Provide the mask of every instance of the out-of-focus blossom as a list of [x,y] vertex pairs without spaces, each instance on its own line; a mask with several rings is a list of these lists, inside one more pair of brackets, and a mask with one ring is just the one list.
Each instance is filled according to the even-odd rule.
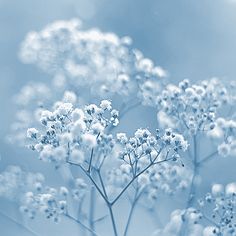
[[92,93],[104,98],[113,94],[118,94],[122,96],[130,96],[138,93],[143,95],[148,100],[152,99],[150,93],[154,94],[160,90],[161,78],[166,77],[166,73],[160,66],[155,66],[151,59],[144,57],[140,51],[132,48],[132,40],[128,37],[121,38],[115,34],[102,32],[98,29],[84,29],[80,20],[76,19],[65,21],[57,21],[48,25],[42,30],[38,32],[33,31],[28,34],[21,47],[20,54],[21,60],[25,63],[35,64],[45,71],[56,77],[65,78],[64,83],[73,85],[73,87],[86,87],[90,89]]

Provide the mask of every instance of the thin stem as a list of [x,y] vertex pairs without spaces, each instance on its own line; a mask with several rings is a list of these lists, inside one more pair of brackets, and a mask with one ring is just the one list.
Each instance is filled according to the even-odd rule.
[[108,200],[108,197],[104,183],[102,178],[100,170],[97,171],[99,178],[104,194]]
[[25,230],[33,235],[38,236],[39,236],[39,235],[27,227],[25,225],[21,224],[14,219],[4,213],[0,211],[0,214],[4,217],[8,219],[12,222]]
[[134,201],[132,203],[128,218],[126,225],[126,227],[124,232],[124,236],[127,236],[128,231],[131,221],[134,211],[136,205],[142,193],[142,190],[138,195],[138,191],[136,189],[135,198],[134,196]]
[[[191,182],[190,189],[189,193],[188,198],[185,209],[185,213],[184,213],[183,217],[185,217],[187,212],[187,209],[192,206],[195,200],[195,194],[196,190],[195,187],[196,177],[199,171],[199,166],[197,161],[198,157],[197,146],[197,135],[194,135],[193,138],[193,174]],[[186,231],[185,222],[183,222],[180,229],[179,234],[180,236],[184,236]]]
[[106,197],[103,193],[101,189],[99,187],[95,181],[90,175],[81,165],[68,161],[69,164],[74,165],[78,167],[80,167],[80,168],[86,175],[91,181],[94,185],[97,190],[105,201],[107,204],[107,202],[109,203],[108,199]]
[[189,208],[193,203],[195,199],[195,186],[196,182],[195,184],[196,177],[198,173],[199,169],[198,160],[197,162],[198,157],[197,142],[197,137],[196,134],[193,138],[193,159],[194,157],[193,162],[193,176],[191,181],[191,185],[188,199],[187,203],[186,208]]
[[155,162],[155,160],[154,158],[154,162],[151,163],[145,168],[140,172],[133,177],[135,178],[132,178],[132,179],[124,188],[118,195],[111,203],[111,205],[114,205],[116,202],[123,194],[134,181],[137,178],[146,171],[152,166],[156,164],[159,164],[170,160],[173,158],[168,158],[170,159],[165,159],[161,161]]
[[92,148],[89,162],[88,173],[92,172],[91,171],[92,160],[93,158],[94,148]]
[[209,155],[205,157],[199,162],[197,163],[200,165],[202,165],[211,160],[215,157],[216,154],[217,156],[218,152],[219,151],[216,151],[214,152]]
[[[91,230],[94,231],[95,231],[94,217],[95,207],[95,187],[93,186],[91,186],[90,197],[90,204],[89,219],[89,225]],[[91,235],[94,236],[93,232]]]
[[114,233],[115,236],[118,236],[116,225],[114,216],[112,208],[112,205],[108,203],[107,204],[109,211],[109,212],[111,219],[112,225]]
[[[165,162],[171,160],[172,158],[167,159],[168,154],[167,154],[165,159],[160,161],[156,161],[156,160],[161,152],[161,149],[154,159],[150,164],[137,174],[134,177],[125,187],[112,202],[109,201],[106,192],[105,187],[103,183],[101,175],[99,176],[101,183],[102,187],[102,191],[90,174],[90,172],[86,171],[81,165],[68,161],[67,162],[72,165],[78,166],[86,175],[91,181],[94,185],[94,186],[106,203],[107,206],[109,210],[110,218],[111,216],[112,225],[114,233],[115,236],[118,236],[115,220],[113,212],[112,207],[117,201],[124,193],[134,181],[137,178],[143,173],[148,170],[151,166]],[[93,230],[89,229],[91,233],[95,232]],[[77,221],[75,218],[74,220],[77,222]],[[104,190],[104,194],[103,192]]]
[[98,236],[98,234],[88,227],[83,223],[79,220],[75,218],[67,213],[63,215],[67,216],[66,217],[82,226],[82,227],[91,233],[96,236]]
[[104,215],[106,216],[103,216],[95,220],[94,219],[94,223],[98,223],[104,220],[108,215]]

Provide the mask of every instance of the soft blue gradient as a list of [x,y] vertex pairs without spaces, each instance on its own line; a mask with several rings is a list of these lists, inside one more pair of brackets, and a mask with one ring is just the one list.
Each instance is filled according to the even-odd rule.
[[[97,27],[104,31],[111,31],[121,36],[129,35],[133,38],[134,46],[142,50],[144,54],[169,72],[169,79],[174,82],[188,77],[192,81],[200,80],[215,76],[225,79],[235,80],[236,70],[236,2],[228,0],[139,0],[55,0],[40,1],[24,0],[18,1],[14,0],[0,0],[0,136],[0,152],[1,158],[0,171],[10,164],[19,164],[29,170],[43,171],[51,182],[50,184],[59,183],[59,177],[52,167],[42,163],[32,153],[6,143],[5,138],[9,131],[10,125],[14,119],[15,108],[12,97],[28,80],[38,80],[45,81],[50,78],[32,65],[25,65],[20,62],[17,55],[20,44],[28,31],[39,30],[52,21],[60,19],[68,19],[79,16],[84,22],[85,27]],[[227,182],[235,181],[235,161],[231,161],[231,167],[225,160],[220,160],[214,164],[210,174],[207,170],[202,174],[208,178],[202,190],[207,189],[213,181]],[[133,117],[129,117],[123,122],[130,122],[130,130],[143,126],[155,127],[156,119],[152,109],[146,108],[141,111],[148,121],[139,121],[140,111],[134,111]],[[42,221],[48,227],[40,228],[36,225],[33,227],[44,235],[55,235],[58,231],[62,236],[66,232],[72,232],[76,230],[76,226],[65,229],[66,223],[57,227],[50,223]],[[6,225],[1,229],[2,235],[16,235],[17,230],[11,229],[13,225],[0,216],[0,225]],[[15,216],[11,206],[1,200],[0,208],[11,215]],[[165,209],[162,220],[167,219],[170,209]],[[145,229],[136,228],[140,235],[146,235]],[[142,222],[145,217],[140,210],[138,221]],[[227,173],[222,174],[222,170],[227,170]],[[136,123],[131,122],[136,118]],[[29,235],[22,233],[21,235]]]

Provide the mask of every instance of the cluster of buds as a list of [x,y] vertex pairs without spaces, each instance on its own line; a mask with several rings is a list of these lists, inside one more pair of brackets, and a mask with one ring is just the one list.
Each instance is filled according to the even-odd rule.
[[54,106],[53,111],[43,110],[40,117],[41,129],[31,128],[27,129],[27,135],[31,143],[30,148],[39,152],[39,158],[43,160],[55,163],[56,167],[60,166],[63,163],[70,161],[77,164],[88,163],[89,152],[93,149],[97,156],[96,164],[98,164],[102,155],[105,156],[113,151],[114,141],[111,135],[107,135],[105,129],[107,128],[117,126],[119,122],[118,118],[119,112],[113,109],[110,101],[106,100],[102,100],[99,106],[92,104],[86,106],[82,109],[78,108],[73,108],[73,104],[69,103],[57,102]]

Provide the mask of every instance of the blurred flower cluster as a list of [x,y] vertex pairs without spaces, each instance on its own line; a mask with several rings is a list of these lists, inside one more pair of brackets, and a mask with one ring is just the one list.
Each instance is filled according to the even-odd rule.
[[236,153],[236,120],[234,119],[226,119],[222,117],[220,117],[215,121],[216,125],[214,129],[213,130],[208,132],[208,134],[218,145],[218,152],[220,156],[224,156],[225,157],[230,156],[234,156]]
[[4,171],[0,173],[0,197],[3,197],[7,199],[11,199],[13,201],[19,202],[23,199],[21,199],[26,191],[31,191],[36,192],[40,191],[44,182],[44,177],[41,173],[37,173],[27,172],[23,170],[18,166],[8,166]]
[[63,186],[58,189],[46,186],[44,186],[36,192],[29,191],[25,192],[25,193],[21,200],[21,204],[20,208],[21,212],[27,215],[31,219],[35,219],[36,215],[40,213],[44,215],[48,219],[52,219],[55,223],[59,222],[62,216],[69,216],[68,206],[68,202],[72,199],[77,202],[77,207],[79,207],[83,202],[87,192],[87,185],[83,179],[79,178],[75,178],[72,187],[69,189]]
[[171,213],[170,220],[162,229],[157,229],[153,235],[158,236],[164,235],[167,236],[173,236],[178,235],[185,236],[197,236],[195,235],[204,236],[225,236],[236,235],[236,226],[235,222],[236,206],[236,183],[230,183],[225,186],[218,184],[214,184],[212,187],[211,193],[206,194],[206,195],[203,199],[199,199],[199,205],[198,209],[193,208],[189,208],[184,210],[176,210]]
[[161,67],[155,66],[153,62],[149,58],[145,58],[139,50],[132,48],[132,39],[128,37],[121,38],[113,33],[105,33],[95,28],[87,30],[83,28],[81,21],[77,19],[73,19],[68,21],[57,21],[45,27],[42,31],[36,32],[30,32],[21,46],[20,57],[24,63],[36,64],[40,68],[56,77],[56,83],[65,86],[77,87],[85,86],[91,90],[91,94],[95,94],[103,98],[114,94],[118,94],[124,96],[130,96],[131,94],[144,93],[151,87],[160,83],[160,78],[165,77],[166,73]]

